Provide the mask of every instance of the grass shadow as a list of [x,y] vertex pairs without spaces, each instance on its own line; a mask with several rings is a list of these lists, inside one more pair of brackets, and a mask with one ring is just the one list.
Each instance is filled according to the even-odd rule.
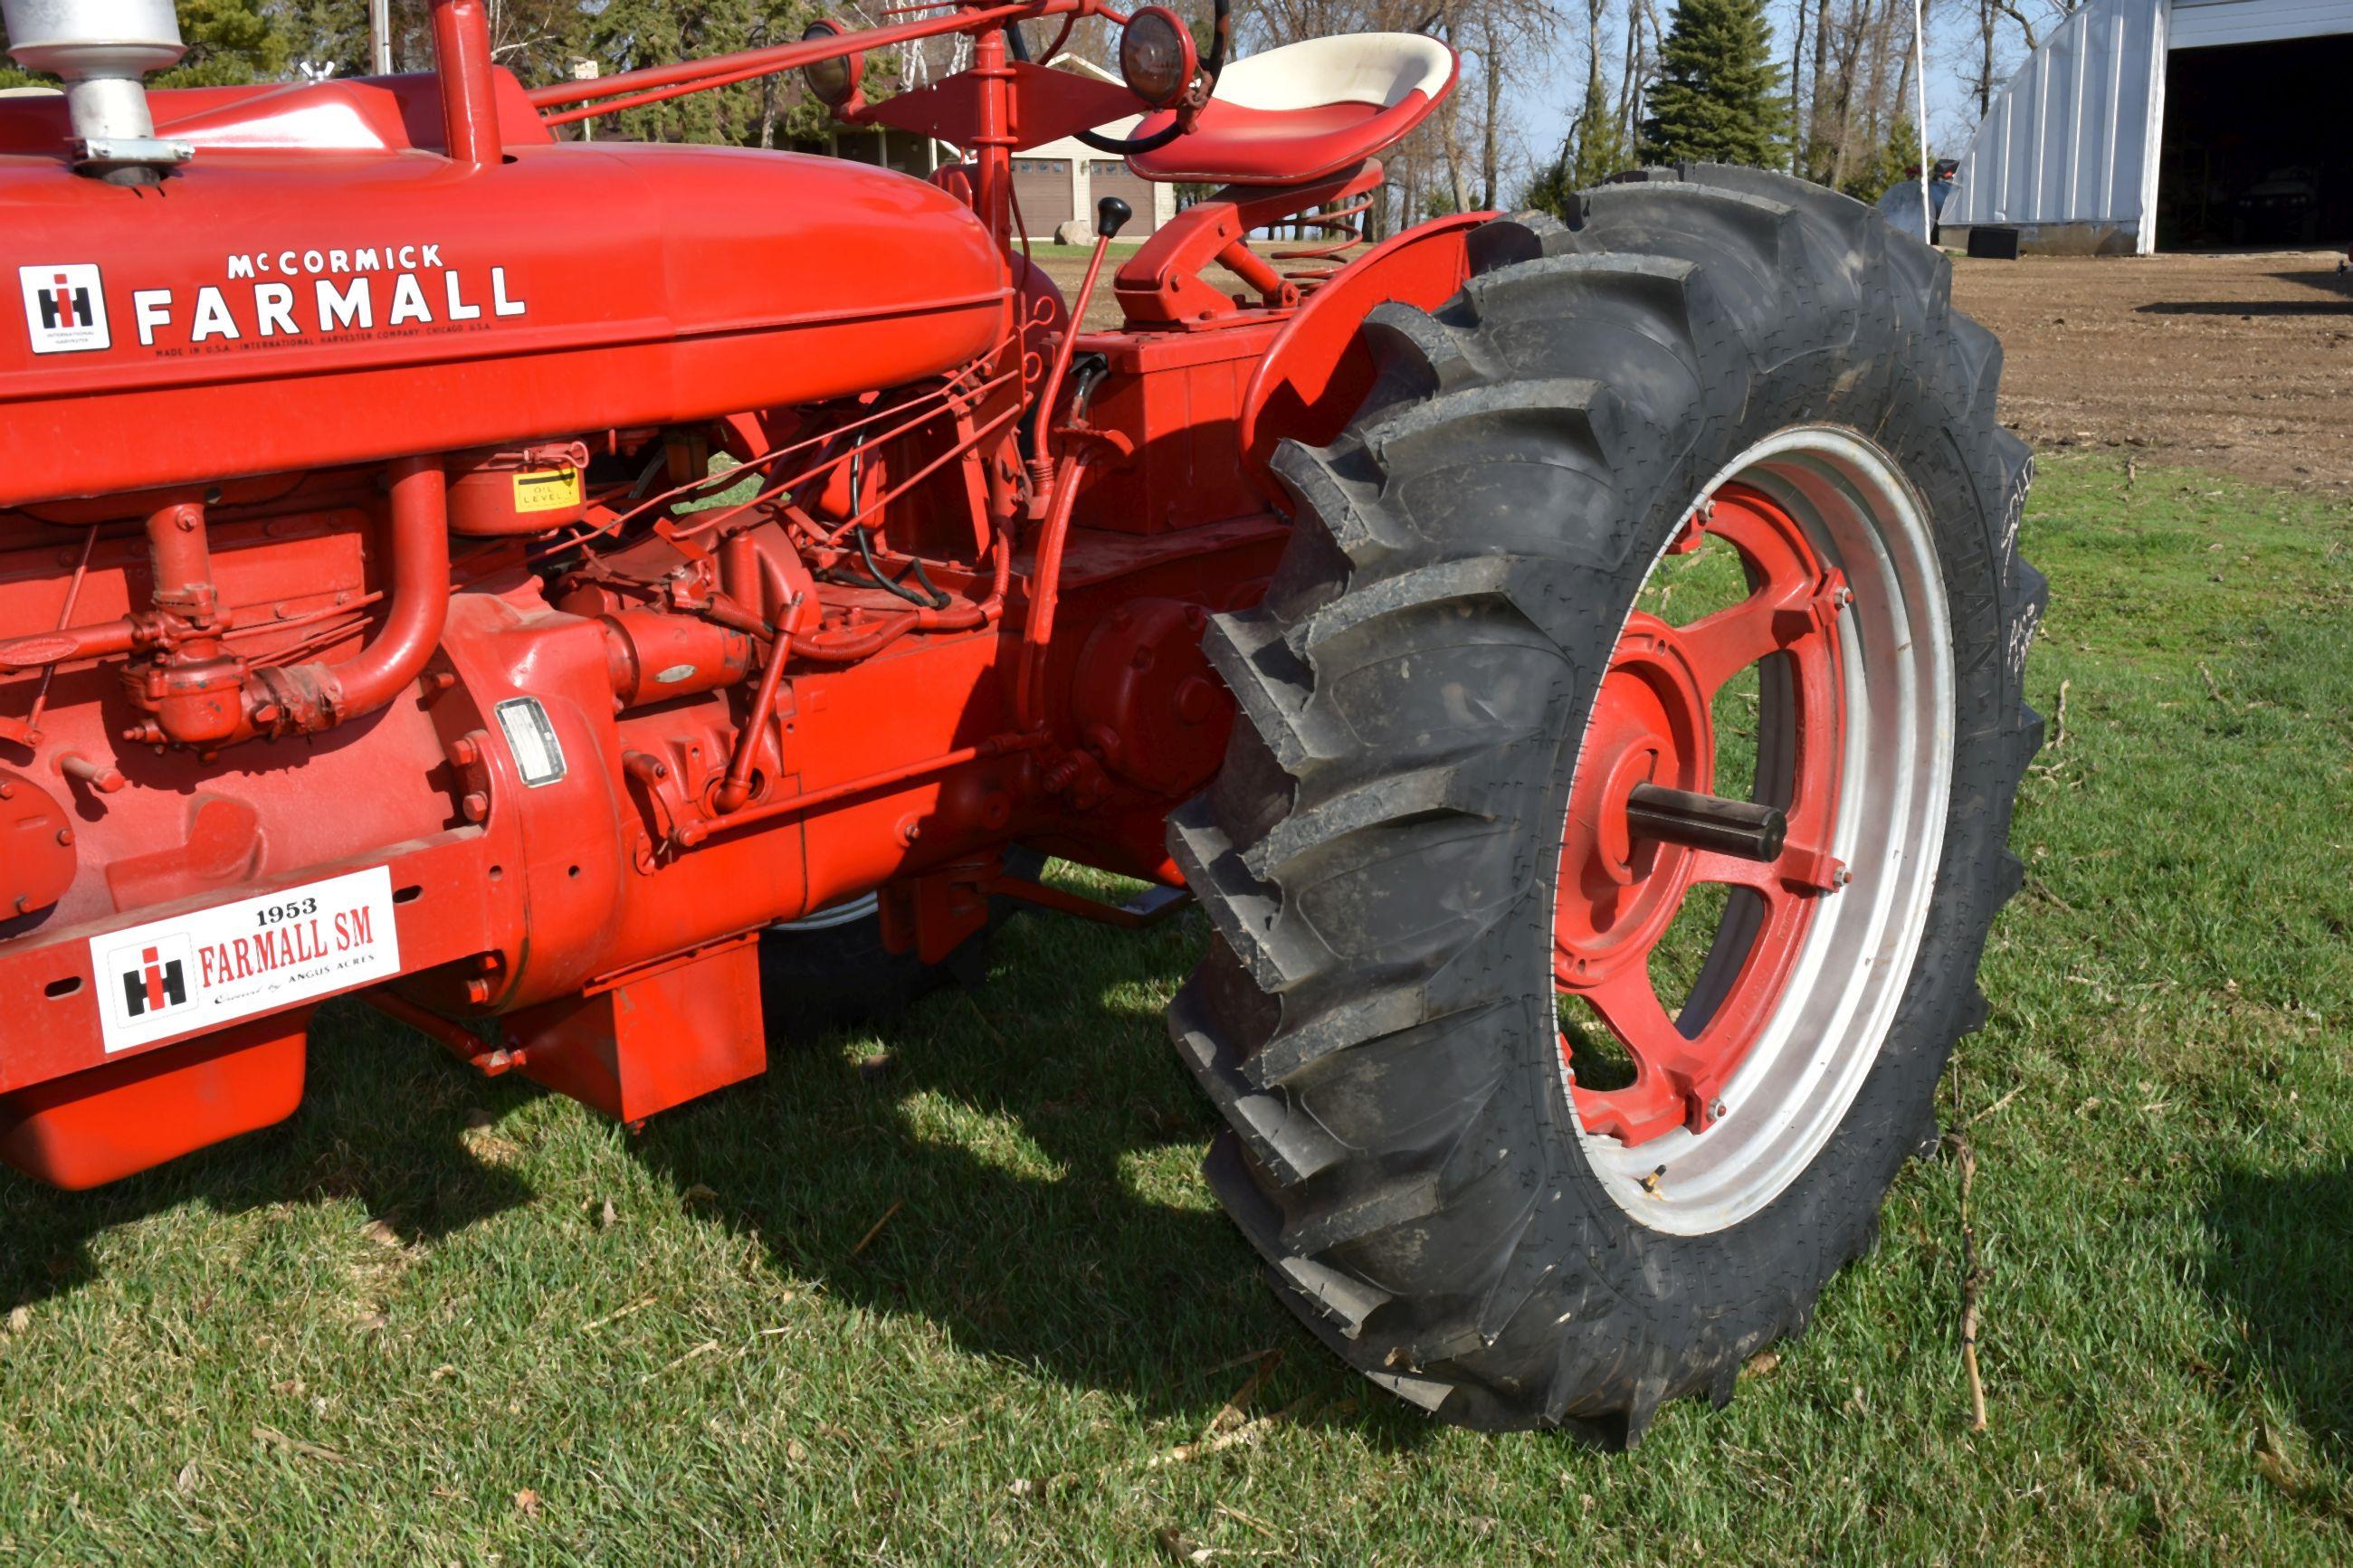
[[272,1205],[354,1200],[408,1239],[436,1239],[533,1199],[533,1188],[511,1171],[485,1164],[468,1152],[466,1135],[501,1098],[511,1102],[537,1092],[521,1085],[501,1085],[490,1095],[475,1074],[355,1003],[343,1002],[322,1007],[312,1027],[304,1100],[289,1121],[89,1193],[65,1193],[0,1167],[0,1223],[9,1239],[0,1250],[0,1306],[28,1305],[73,1291],[96,1276],[91,1242],[109,1230],[196,1201],[228,1215]]
[[[1219,1125],[1165,1038],[1165,1003],[1198,957],[1205,933],[1198,914],[1140,934],[1105,931],[1047,915],[1026,915],[1000,936],[985,984],[927,996],[879,1031],[772,1048],[767,1075],[658,1117],[627,1142],[628,1156],[678,1192],[681,1225],[723,1226],[839,1303],[934,1325],[954,1355],[1018,1363],[1073,1390],[1110,1393],[1145,1415],[1206,1423],[1271,1348],[1285,1352],[1251,1406],[1256,1414],[1296,1406],[1297,1424],[1339,1426],[1391,1450],[1414,1447],[1434,1429],[1419,1414],[1377,1394],[1330,1357],[1264,1288],[1256,1257],[1205,1192],[1198,1162]],[[90,1194],[62,1193],[0,1170],[0,1311],[70,1294],[99,1277],[105,1233],[196,1202],[220,1214],[351,1200],[411,1242],[434,1241],[516,1207],[568,1202],[505,1163],[478,1159],[476,1138],[545,1093],[514,1075],[487,1081],[400,1026],[347,1001],[323,1008],[312,1032],[308,1093],[292,1119]],[[888,1056],[888,1072],[861,1071],[861,1057]]]
[[[1257,1258],[1199,1184],[1198,1162],[1219,1124],[1166,1042],[1164,1005],[1200,950],[1198,913],[1135,934],[1107,932],[1048,915],[1028,915],[999,934],[987,984],[934,994],[876,1031],[773,1052],[767,1076],[651,1123],[632,1152],[682,1192],[716,1194],[716,1208],[791,1274],[816,1280],[830,1297],[881,1315],[915,1315],[938,1327],[959,1353],[1017,1363],[1078,1390],[1110,1392],[1148,1416],[1213,1415],[1269,1348],[1285,1352],[1252,1406],[1261,1414],[1316,1394],[1299,1420],[1345,1426],[1386,1447],[1411,1447],[1431,1429],[1427,1420],[1361,1385],[1265,1289]],[[887,1055],[887,1072],[860,1071],[858,1057]]]
[[2225,1172],[2208,1204],[2205,1217],[2211,1249],[2207,1289],[2247,1330],[2248,1355],[2293,1405],[2316,1449],[2334,1467],[2353,1467],[2353,1163],[2283,1176],[2237,1165]]

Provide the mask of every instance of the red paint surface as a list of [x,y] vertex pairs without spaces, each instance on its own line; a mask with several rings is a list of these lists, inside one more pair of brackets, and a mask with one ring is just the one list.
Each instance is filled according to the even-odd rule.
[[[1630,616],[1588,724],[1564,834],[1556,910],[1556,978],[1561,992],[1585,1001],[1632,1057],[1638,1076],[1623,1089],[1573,1089],[1578,1116],[1587,1129],[1635,1145],[1678,1127],[1704,1128],[1720,1089],[1746,1058],[1778,1001],[1820,895],[1832,889],[1828,852],[1840,794],[1841,649],[1832,600],[1844,585],[1784,511],[1760,493],[1730,484],[1719,490],[1703,528],[1689,524],[1677,547],[1696,547],[1703,531],[1733,546],[1755,585],[1745,600],[1678,627],[1640,610]],[[1788,834],[1779,858],[1766,863],[1629,836],[1626,798],[1640,783],[1709,795],[1718,792],[1712,700],[1732,676],[1772,657],[1785,661],[1794,716],[1789,777],[1763,786],[1787,789]],[[1695,1036],[1683,1035],[1657,995],[1649,962],[1696,884],[1723,883],[1758,901],[1758,923],[1730,989]]]
[[[106,1054],[98,1021],[92,938],[351,872],[388,868],[402,974],[383,995],[397,1016],[471,1020],[494,1037],[465,1054],[486,1072],[517,1068],[630,1121],[761,1070],[765,1030],[751,941],[768,923],[881,890],[895,938],[936,954],[966,930],[1011,843],[1166,880],[1165,816],[1213,773],[1231,711],[1198,653],[1201,617],[1257,598],[1288,534],[1245,472],[1252,374],[1299,298],[1295,285],[1168,330],[1089,335],[1044,426],[1039,463],[1016,434],[1069,325],[1052,286],[1007,253],[1009,153],[1112,98],[1007,62],[988,11],[899,27],[977,30],[975,74],[897,113],[952,132],[974,162],[936,184],[850,163],[736,150],[554,141],[542,122],[732,79],[742,59],[529,95],[486,62],[475,0],[440,0],[444,77],[153,94],[158,126],[199,149],[159,190],[107,186],[68,173],[55,100],[0,103],[0,192],[24,265],[99,268],[92,303],[46,301],[69,327],[104,313],[111,343],[44,353],[0,304],[0,828],[29,844],[0,869],[0,1156],[65,1185],[99,1183],[282,1118],[299,1099],[310,1000],[280,1012]],[[755,497],[688,510],[713,451],[749,464]],[[537,522],[512,487],[555,463],[563,493]],[[1166,275],[1179,297],[1219,249],[1197,238]],[[535,704],[518,752],[499,713]],[[1234,213],[1271,212],[1299,192],[1253,194]],[[526,778],[524,757],[561,755],[560,773]],[[1314,335],[1327,354],[1344,322],[1327,309]]]
[[[1010,288],[1003,259],[969,208],[919,181],[844,161],[702,146],[512,143],[512,162],[473,169],[399,151],[250,151],[208,147],[168,183],[169,199],[64,175],[55,156],[0,156],[0,202],[8,208],[13,253],[25,261],[95,263],[101,270],[113,348],[99,353],[35,355],[21,327],[0,332],[0,506],[538,439],[553,434],[700,419],[892,385],[978,355],[1007,326]],[[342,300],[362,289],[373,328],[345,329],[320,310],[322,284]],[[265,325],[255,291],[287,288],[285,315]],[[206,289],[216,290],[229,330],[197,319]],[[137,298],[168,298],[142,343]],[[42,142],[0,116],[0,146]],[[332,270],[366,250],[377,252],[372,271]],[[258,116],[275,100],[265,94],[237,101]],[[156,93],[158,119],[173,111],[174,93]]]

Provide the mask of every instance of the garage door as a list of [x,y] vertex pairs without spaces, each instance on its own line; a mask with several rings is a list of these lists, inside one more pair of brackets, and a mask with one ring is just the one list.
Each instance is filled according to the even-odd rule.
[[1048,238],[1073,216],[1071,161],[1064,159],[1016,158],[1012,162],[1014,191],[1025,234],[1031,238]]
[[1105,196],[1115,196],[1128,203],[1135,216],[1122,232],[1122,238],[1146,237],[1155,231],[1154,185],[1131,172],[1124,161],[1115,159],[1090,160],[1091,201],[1098,202]]

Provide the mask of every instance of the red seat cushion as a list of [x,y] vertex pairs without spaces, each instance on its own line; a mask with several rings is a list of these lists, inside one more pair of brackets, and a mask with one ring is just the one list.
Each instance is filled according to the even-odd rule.
[[[1251,109],[1214,98],[1202,111],[1193,131],[1154,152],[1130,157],[1130,166],[1145,179],[1250,184],[1286,184],[1318,178],[1359,163],[1403,137],[1429,112],[1433,101],[1418,89],[1388,109],[1361,102],[1338,102],[1281,110]],[[1173,121],[1173,110],[1147,116],[1134,133],[1140,137],[1154,134]]]

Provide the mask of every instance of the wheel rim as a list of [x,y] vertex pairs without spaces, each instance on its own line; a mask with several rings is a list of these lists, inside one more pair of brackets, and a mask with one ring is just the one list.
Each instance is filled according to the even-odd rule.
[[[1736,1223],[1771,1202],[1819,1153],[1876,1059],[1919,945],[1936,877],[1952,764],[1952,658],[1942,583],[1924,510],[1888,457],[1851,431],[1802,426],[1751,447],[1707,486],[1657,562],[1717,539],[1738,554],[1747,596],[1679,627],[1642,609],[1629,615],[1589,717],[1564,825],[1555,910],[1553,981],[1565,1004],[1561,1060],[1586,1153],[1618,1203],[1652,1228],[1697,1234]],[[1687,997],[1672,1011],[1659,996],[1651,963],[1695,889],[1725,889],[1723,911]],[[1716,693],[1751,667],[1758,669],[1756,781],[1716,798]],[[1606,1088],[1577,1083],[1571,1045],[1599,1028],[1631,1060],[1631,1081]],[[1778,812],[1778,831],[1725,837],[1733,822],[1761,823]]]

